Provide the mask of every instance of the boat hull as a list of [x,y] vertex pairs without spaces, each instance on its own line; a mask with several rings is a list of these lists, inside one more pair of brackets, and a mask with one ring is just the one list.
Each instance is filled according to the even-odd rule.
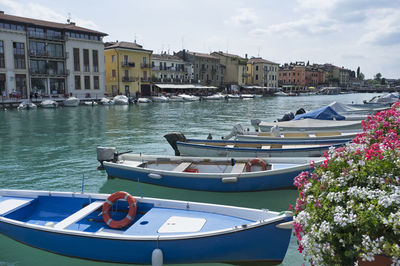
[[[121,164],[104,162],[104,167],[109,177],[113,177],[157,185],[184,189],[219,192],[243,192],[268,190],[290,188],[294,188],[293,182],[295,177],[303,171],[310,171],[314,170],[307,165],[292,167],[294,169],[283,169],[274,173],[264,172],[246,172],[235,174],[205,174],[164,172],[146,168],[134,167],[125,167]],[[226,180],[233,180],[231,181],[224,181]]]

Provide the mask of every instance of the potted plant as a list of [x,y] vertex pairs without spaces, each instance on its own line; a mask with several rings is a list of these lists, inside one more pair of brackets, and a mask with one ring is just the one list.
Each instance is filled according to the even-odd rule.
[[331,148],[325,155],[325,161],[311,174],[304,172],[295,178],[294,183],[300,192],[295,209],[294,232],[298,240],[299,250],[314,265],[360,265],[365,262],[375,262],[382,259],[387,261],[384,265],[398,265],[400,261],[400,118],[400,101],[389,110],[380,112],[362,122],[363,132],[356,137],[353,142],[337,149]]

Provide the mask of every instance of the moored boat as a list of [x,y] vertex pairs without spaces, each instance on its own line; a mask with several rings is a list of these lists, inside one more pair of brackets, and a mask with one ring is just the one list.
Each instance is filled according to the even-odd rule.
[[152,103],[152,100],[148,98],[143,97],[139,97],[141,98],[138,98],[137,102],[140,103]]
[[76,97],[72,96],[68,98],[63,101],[63,106],[68,107],[75,107],[79,106],[80,102],[80,100]]
[[[258,191],[276,189],[282,189],[292,187],[294,178],[303,171],[312,171],[310,164],[311,161],[316,161],[316,165],[320,163],[321,158],[241,158],[197,157],[168,156],[133,154],[123,154],[116,158],[112,157],[102,163],[109,177],[114,177],[158,185],[179,188],[195,190],[229,192],[252,191]],[[104,151],[105,148],[99,146],[98,151]],[[104,160],[104,156],[98,156],[102,160]]]
[[47,99],[48,100],[43,100],[40,105],[43,108],[54,108],[58,107],[58,103],[57,102],[53,100]]
[[179,95],[183,100],[184,101],[199,101],[200,99],[200,97],[192,95],[185,94],[181,94]]
[[119,95],[115,96],[113,100],[114,100],[115,105],[127,105],[129,104],[129,100],[127,96],[123,95]]
[[171,133],[164,136],[174,150],[176,155],[203,157],[256,157],[260,158],[267,157],[317,157],[322,156],[324,152],[332,146],[337,147],[344,145],[346,141],[341,139],[337,140],[323,140],[317,141],[313,140],[299,141],[282,140],[256,141],[215,140],[187,139],[180,133]]
[[104,97],[100,100],[100,104],[105,105],[113,105],[114,103],[115,102],[111,99],[109,99],[105,97]]
[[145,264],[196,263],[223,262],[236,264],[247,263],[258,265],[281,262],[286,254],[291,234],[292,212],[279,213],[270,211],[194,202],[135,197],[121,191],[111,195],[105,194],[18,190],[0,190],[0,233],[24,244],[61,255],[105,262]]
[[202,97],[203,100],[222,100],[226,99],[226,95],[224,95],[220,93],[218,93],[211,95]]
[[168,102],[169,100],[169,98],[165,96],[161,95],[159,96],[153,96],[152,99],[153,102]]
[[35,109],[38,107],[33,103],[28,101],[24,101],[20,103],[17,108],[19,110],[26,110],[31,109]]

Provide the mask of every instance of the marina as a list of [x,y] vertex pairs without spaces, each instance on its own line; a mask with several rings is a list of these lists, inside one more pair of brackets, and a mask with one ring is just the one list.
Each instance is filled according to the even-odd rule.
[[[9,189],[28,189],[54,191],[70,191],[79,193],[83,190],[92,193],[112,193],[116,191],[123,190],[137,196],[184,200],[279,211],[288,210],[290,204],[294,205],[298,192],[293,190],[230,193],[197,191],[164,187],[118,179],[107,179],[106,172],[97,170],[96,150],[98,146],[114,146],[121,152],[131,150],[135,153],[174,155],[173,151],[163,136],[168,132],[180,131],[190,138],[206,138],[210,132],[214,139],[219,139],[232,130],[232,125],[241,123],[245,129],[253,130],[249,120],[256,118],[271,122],[284,113],[301,108],[312,110],[335,101],[343,103],[359,103],[379,94],[348,94],[344,95],[324,95],[289,97],[265,97],[247,101],[216,101],[176,102],[141,105],[118,105],[69,108],[40,108],[33,110],[20,110],[14,109],[0,112],[0,135],[1,187]],[[78,265],[96,265],[94,262],[56,255],[26,246],[0,235],[0,245],[5,249],[0,255],[0,262],[7,264],[20,263],[25,266],[35,258],[43,265],[65,264]],[[298,253],[296,239],[292,237],[282,265],[292,265],[302,260],[302,255]]]

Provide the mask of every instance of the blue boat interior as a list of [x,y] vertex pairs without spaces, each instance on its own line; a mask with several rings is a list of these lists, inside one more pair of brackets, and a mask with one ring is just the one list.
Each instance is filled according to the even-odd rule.
[[[95,209],[84,215],[71,224],[62,229],[102,234],[101,233],[138,236],[151,236],[158,235],[198,233],[224,229],[250,223],[255,221],[247,220],[242,218],[219,214],[211,212],[201,212],[188,209],[177,209],[161,207],[155,207],[153,203],[137,202],[137,212],[133,222],[124,228],[120,229],[113,229],[107,226],[102,217],[102,201],[94,206]],[[39,196],[36,198],[24,198],[25,202],[5,213],[0,214],[7,218],[31,224],[57,228],[57,224],[59,224],[89,205],[100,200],[85,198],[46,196]],[[123,219],[128,214],[128,205],[126,201],[120,200],[114,203],[110,213],[112,219],[117,220]],[[6,197],[0,197],[0,207],[2,201],[13,200],[17,201],[21,199],[20,197]]]

